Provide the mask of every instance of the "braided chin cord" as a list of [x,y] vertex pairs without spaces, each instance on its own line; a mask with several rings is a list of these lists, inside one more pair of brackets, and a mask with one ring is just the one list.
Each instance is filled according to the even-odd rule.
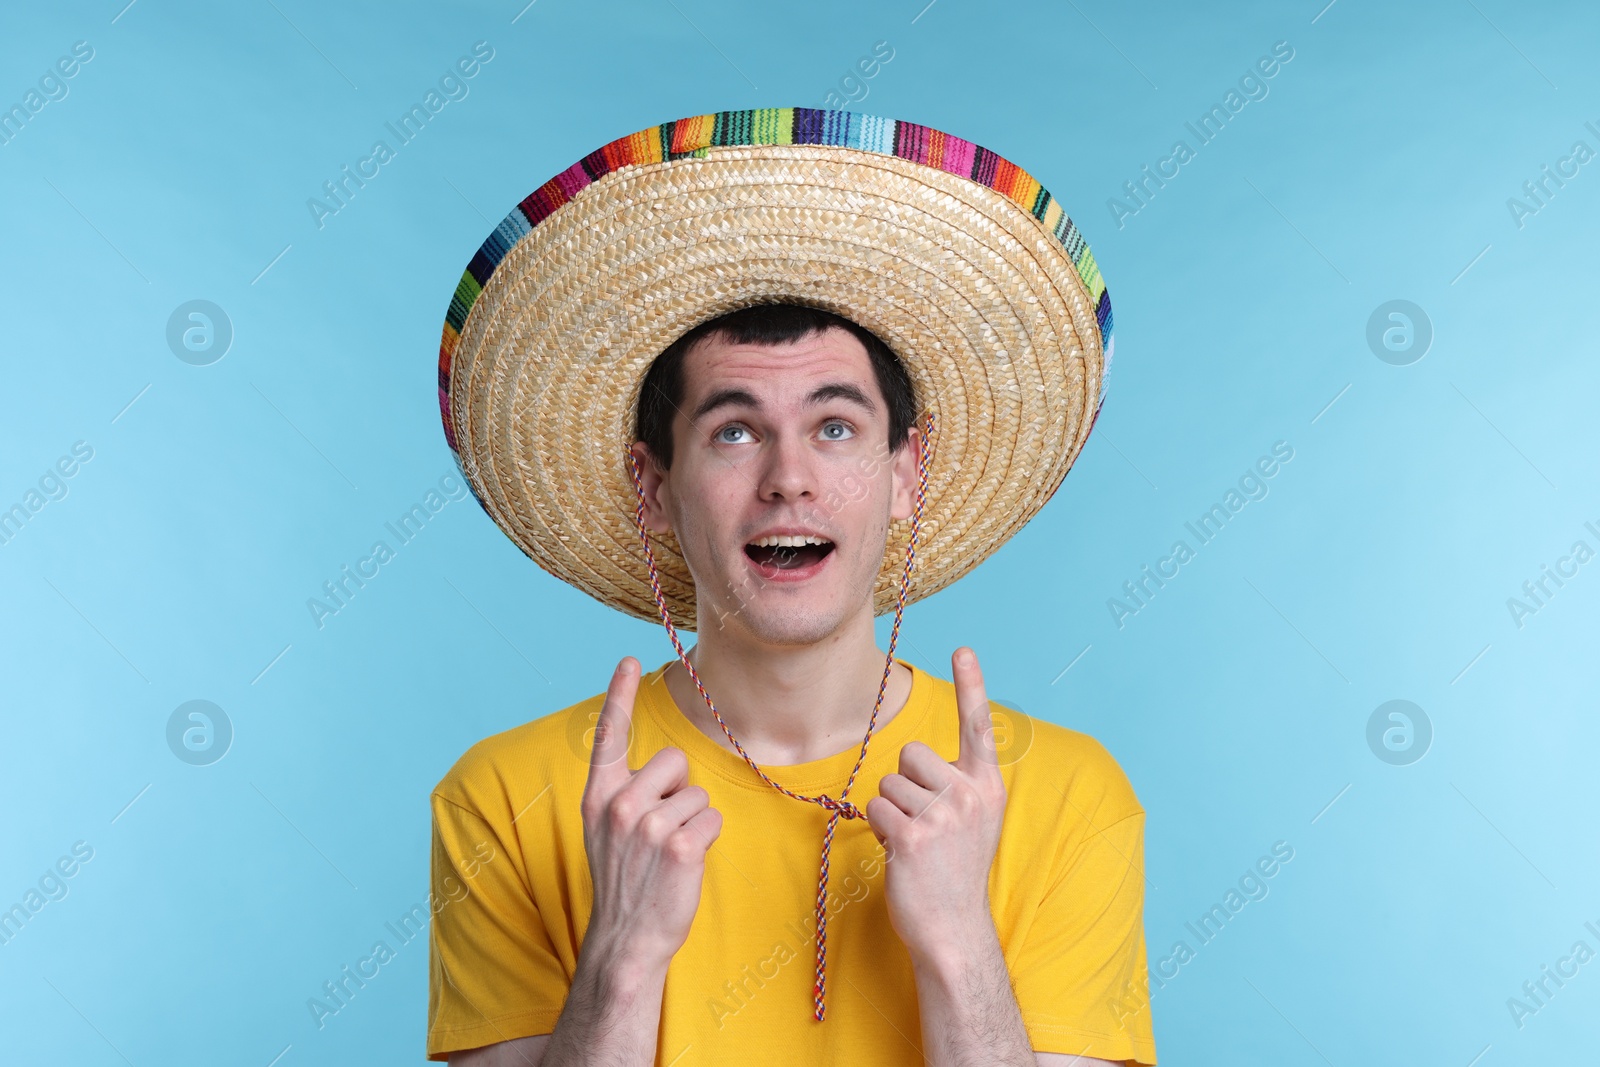
[[754,772],[777,791],[796,800],[817,805],[830,812],[822,844],[819,879],[815,907],[817,949],[814,988],[814,1017],[819,1023],[825,1019],[827,911],[825,906],[829,879],[831,848],[839,819],[867,819],[864,811],[846,799],[862,766],[886,692],[914,563],[928,480],[927,464],[934,423],[932,413],[925,414],[918,456],[918,474],[912,523],[885,664],[874,708],[854,766],[837,799],[826,794],[807,796],[791,791],[766,775],[734,737],[689,659],[670,616],[660,584],[644,516],[644,492],[638,459],[630,449],[627,455],[637,499],[635,517],[648,566],[651,589],[663,623],[678,656],[725,735]]

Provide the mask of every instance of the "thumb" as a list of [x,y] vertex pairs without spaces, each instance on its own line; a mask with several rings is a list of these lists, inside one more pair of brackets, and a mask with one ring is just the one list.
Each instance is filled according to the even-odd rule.
[[596,725],[590,759],[589,786],[609,786],[625,782],[630,774],[626,759],[631,733],[631,719],[641,672],[640,664],[633,657],[624,657],[618,664],[610,684]]
[[977,656],[971,648],[961,647],[953,654],[952,663],[960,729],[958,757],[954,764],[958,769],[974,774],[998,773],[998,755],[990,709]]

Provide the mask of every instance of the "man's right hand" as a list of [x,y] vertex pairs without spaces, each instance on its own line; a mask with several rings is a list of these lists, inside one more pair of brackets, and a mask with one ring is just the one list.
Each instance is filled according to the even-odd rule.
[[612,960],[662,970],[687,939],[701,897],[707,851],[721,833],[722,821],[703,787],[688,784],[688,758],[679,747],[662,748],[636,771],[629,770],[627,759],[633,711],[641,670],[638,660],[625,656],[614,672],[596,728],[587,783],[581,803],[585,843],[594,891],[594,905],[585,938]]
[[551,1034],[506,1041],[451,1056],[451,1064],[475,1067],[571,1067],[599,1063],[645,1067],[655,1061],[665,977],[670,960],[685,942],[701,899],[706,853],[721,832],[721,818],[703,788],[688,784],[688,758],[680,748],[661,749],[637,771],[630,771],[626,758],[641,665],[629,656],[618,664],[597,723],[587,782],[580,806],[595,900],[565,1005]]

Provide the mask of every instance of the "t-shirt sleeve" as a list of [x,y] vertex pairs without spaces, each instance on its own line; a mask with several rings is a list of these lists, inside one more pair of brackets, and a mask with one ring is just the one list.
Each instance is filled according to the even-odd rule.
[[511,850],[492,824],[473,811],[436,793],[432,798],[431,909],[430,962],[427,1055],[430,1060],[446,1060],[451,1053],[517,1038],[552,1033],[564,1003],[570,981]]
[[1142,1064],[1156,1063],[1146,984],[1146,949],[1143,928],[1144,869],[1143,858],[1144,812],[1129,815],[1086,838],[1067,862],[1064,872],[1046,893],[1011,972],[1021,1015],[1035,1050]]

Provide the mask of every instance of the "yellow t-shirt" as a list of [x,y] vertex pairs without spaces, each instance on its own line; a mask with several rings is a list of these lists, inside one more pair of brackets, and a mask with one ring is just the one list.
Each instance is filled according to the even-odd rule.
[[[676,746],[688,754],[690,781],[705,788],[724,825],[707,858],[702,897],[690,934],[667,970],[655,1063],[689,1067],[781,1062],[921,1067],[921,1026],[911,961],[890,922],[883,890],[883,851],[865,820],[839,820],[834,838],[828,901],[827,1014],[821,1024],[813,1018],[814,911],[826,810],[785,796],[760,780],[739,755],[707,737],[680,712],[662,681],[664,666],[641,678],[627,763],[635,770],[662,747]],[[593,894],[579,808],[602,694],[473,745],[433,792],[432,927],[427,1055],[431,1059],[513,1038],[552,1032],[562,1009],[591,912]],[[993,704],[1008,804],[989,887],[993,916],[1032,1049],[1153,1065],[1155,1058],[1149,1011],[1127,1012],[1127,991],[1146,986],[1142,845],[1144,812],[1116,760],[1093,738]],[[913,680],[906,706],[875,734],[849,799],[863,809],[908,742],[920,739],[949,761],[958,755],[958,713],[953,684],[912,666]],[[803,764],[761,769],[785,787],[806,795],[839,794],[860,749],[856,743],[844,752]]]

